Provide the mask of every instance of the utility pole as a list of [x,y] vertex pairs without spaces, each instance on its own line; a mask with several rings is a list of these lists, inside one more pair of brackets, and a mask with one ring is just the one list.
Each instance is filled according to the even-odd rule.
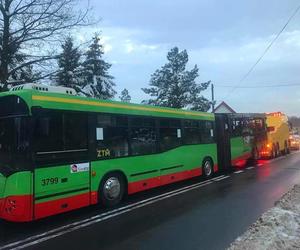
[[214,86],[215,85],[211,84],[211,88],[212,102],[211,101],[212,105],[212,113],[214,113],[215,107],[214,92]]

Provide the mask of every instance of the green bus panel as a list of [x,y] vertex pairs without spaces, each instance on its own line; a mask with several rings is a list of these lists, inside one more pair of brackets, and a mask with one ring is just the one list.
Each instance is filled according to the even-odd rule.
[[249,140],[248,141],[243,137],[234,137],[236,138],[231,138],[230,142],[231,144],[231,159],[234,160],[243,156],[251,154],[252,148],[252,146]]
[[51,200],[62,198],[76,194],[87,192],[89,192],[90,188],[90,174],[89,167],[86,171],[80,172],[72,172],[72,165],[76,165],[76,161],[74,164],[63,165],[55,167],[51,167],[37,168],[35,171],[35,196],[36,204],[44,202]]
[[[30,195],[33,193],[32,190],[32,173],[29,171],[25,171],[23,172],[19,172],[11,175],[7,178],[4,177],[0,175],[0,188],[1,186],[5,187],[3,192],[2,197],[14,196],[23,195]],[[1,199],[1,195],[0,193],[0,197]]]
[[[212,158],[214,164],[217,164],[217,148],[216,144],[204,144],[200,145],[194,145],[182,146],[163,153],[142,156],[118,158],[120,159],[105,160],[92,162],[92,171],[95,171],[97,174],[95,178],[92,177],[92,183],[91,191],[97,191],[99,187],[99,183],[104,174],[110,171],[119,170],[123,171],[128,179],[128,183],[139,181],[141,180],[183,171],[190,170],[201,167],[204,157],[208,156]],[[156,172],[145,173],[153,170]],[[146,174],[139,174],[144,173]]]

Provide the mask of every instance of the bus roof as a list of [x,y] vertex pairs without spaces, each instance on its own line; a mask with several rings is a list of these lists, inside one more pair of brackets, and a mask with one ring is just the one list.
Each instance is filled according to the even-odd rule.
[[0,97],[3,96],[13,95],[18,96],[26,102],[29,108],[34,107],[39,107],[47,109],[68,110],[77,111],[110,113],[130,115],[139,115],[161,117],[206,120],[215,120],[214,114],[209,113],[186,110],[177,109],[136,104],[113,101],[103,100],[92,98],[83,97],[64,94],[47,92],[32,89],[32,90],[25,89],[0,93]]

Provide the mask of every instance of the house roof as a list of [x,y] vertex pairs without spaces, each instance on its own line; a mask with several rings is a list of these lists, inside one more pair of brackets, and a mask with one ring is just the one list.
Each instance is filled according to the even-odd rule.
[[236,111],[231,108],[228,104],[223,101],[214,109],[214,113],[219,109],[222,107],[226,108],[229,112],[234,113],[236,113]]

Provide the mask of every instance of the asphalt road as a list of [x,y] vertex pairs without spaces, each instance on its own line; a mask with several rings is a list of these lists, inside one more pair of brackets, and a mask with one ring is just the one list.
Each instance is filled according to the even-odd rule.
[[295,153],[270,161],[260,161],[256,167],[249,167],[216,177],[209,182],[198,178],[131,196],[119,207],[112,210],[105,210],[95,206],[56,216],[32,223],[22,224],[16,224],[0,221],[0,249],[20,248],[39,249],[126,249],[132,250],[137,249],[145,250],[151,249],[169,249],[173,250],[180,249],[225,249],[237,237],[242,233],[264,212],[273,206],[274,202],[277,200],[295,184],[300,184],[300,153]]

